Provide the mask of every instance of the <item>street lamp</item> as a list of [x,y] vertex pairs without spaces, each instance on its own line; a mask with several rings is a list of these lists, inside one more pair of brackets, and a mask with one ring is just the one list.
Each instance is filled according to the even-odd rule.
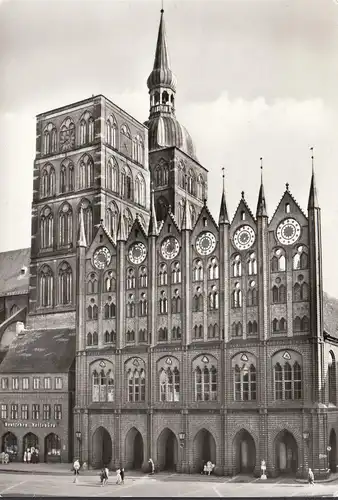
[[303,433],[303,437],[304,441],[308,441],[310,436],[310,435],[309,431],[304,431]]
[[185,433],[184,432],[180,432],[179,434],[180,446],[182,448],[184,447],[185,435]]

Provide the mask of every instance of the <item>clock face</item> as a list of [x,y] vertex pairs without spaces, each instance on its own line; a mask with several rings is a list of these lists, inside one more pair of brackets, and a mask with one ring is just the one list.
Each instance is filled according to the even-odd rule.
[[72,127],[69,128],[61,131],[60,134],[60,142],[61,150],[63,151],[67,151],[74,148],[75,144],[75,129]]
[[251,226],[247,225],[243,225],[235,231],[233,239],[234,243],[234,244],[239,251],[248,249],[254,244],[255,240],[255,233]]
[[214,234],[210,232],[205,232],[201,234],[197,237],[196,244],[196,249],[200,255],[201,255],[205,256],[211,254],[214,250],[216,246],[216,238]]
[[111,258],[111,254],[107,247],[101,247],[95,251],[93,259],[94,264],[97,269],[103,269],[107,266],[109,265]]
[[281,222],[277,228],[277,237],[280,243],[284,245],[290,245],[294,243],[299,239],[301,231],[300,225],[295,219],[289,218]]
[[128,256],[131,263],[136,264],[141,264],[145,259],[147,254],[147,250],[144,244],[140,242],[134,244],[130,246],[128,253]]
[[171,259],[175,258],[178,254],[180,250],[180,248],[179,243],[175,237],[167,237],[163,242],[161,246],[161,248],[162,256],[166,259]]

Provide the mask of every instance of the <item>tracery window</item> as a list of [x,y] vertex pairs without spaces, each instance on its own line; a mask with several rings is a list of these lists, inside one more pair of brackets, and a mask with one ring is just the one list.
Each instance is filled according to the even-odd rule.
[[113,330],[109,332],[107,329],[105,332],[104,338],[104,342],[107,344],[111,344],[116,342],[116,332]]
[[234,401],[249,401],[256,400],[256,368],[252,363],[249,367],[247,363],[243,363],[241,367],[236,364],[233,370],[234,380]]
[[91,299],[91,304],[88,305],[87,310],[87,320],[97,320],[98,318],[98,308],[96,304],[95,303],[94,299]]
[[111,157],[108,161],[106,167],[106,188],[114,192],[118,192],[119,190],[118,180],[119,176],[118,164],[115,158]]
[[232,330],[231,335],[232,333],[232,338],[241,337],[242,337],[243,333],[242,323],[240,322],[233,322],[232,325]]
[[142,175],[140,174],[139,173],[136,177],[135,182],[135,202],[140,205],[145,206],[145,182]]
[[201,401],[213,401],[217,400],[217,371],[214,365],[209,368],[206,366],[203,367],[197,366],[194,372],[195,399],[196,402]]
[[196,292],[193,298],[193,305],[192,303],[193,308],[193,312],[196,312],[203,311],[204,300],[203,295],[201,291],[200,287],[197,287]]
[[129,268],[127,271],[127,279],[126,281],[127,289],[134,289],[136,285],[135,271],[133,268]]
[[297,253],[294,255],[293,260],[293,269],[295,270],[302,269],[306,269],[308,266],[308,255],[304,246],[303,245],[299,245],[297,249]]
[[193,329],[193,334],[195,339],[203,338],[204,333],[203,330],[203,325],[199,324],[201,325],[195,325]]
[[81,201],[79,208],[79,217],[80,215],[80,209],[82,206],[83,220],[84,226],[87,245],[89,246],[92,241],[93,220],[92,217],[92,208],[90,202],[86,199],[85,199]]
[[159,280],[159,285],[167,285],[168,279],[167,269],[167,265],[163,263],[159,265],[159,277],[158,282]]
[[199,174],[197,181],[197,198],[201,199],[199,200],[204,200],[205,196],[204,184],[203,177],[200,175]]
[[125,165],[124,165],[121,170],[121,194],[122,198],[129,200],[132,200],[132,190],[133,184],[132,175],[129,168]]
[[176,366],[172,371],[169,367],[166,370],[162,369],[160,372],[160,402],[174,402],[179,401],[180,397],[180,375],[179,371]]
[[43,307],[48,307],[53,305],[53,273],[50,267],[44,264],[40,272],[40,305]]
[[287,324],[285,318],[282,317],[281,319],[274,318],[274,319],[272,322],[272,332],[275,333],[281,333],[286,332],[287,328]]
[[128,299],[126,306],[126,316],[127,318],[131,318],[135,317],[135,305],[134,296],[133,294],[129,294]]
[[80,145],[83,145],[87,143],[91,143],[94,139],[94,120],[93,118],[87,110],[82,116],[80,120]]
[[257,334],[258,330],[258,325],[256,320],[252,321],[249,321],[247,325],[247,331],[248,335],[253,335]]
[[109,298],[104,307],[104,317],[105,319],[114,318],[116,317],[116,305],[114,301],[109,296]]
[[139,342],[147,342],[147,333],[145,329],[140,329],[139,332]]
[[128,401],[131,402],[145,401],[145,370],[136,368],[133,370],[129,370],[127,375],[128,381]]
[[186,185],[187,183],[186,190],[187,190],[189,194],[195,195],[196,189],[196,181],[195,176],[193,170],[190,169],[187,176],[187,180]]
[[59,268],[58,278],[59,300],[59,304],[66,305],[72,303],[72,270],[70,266],[67,262],[63,262]]
[[52,211],[50,207],[46,205],[40,213],[40,240],[41,248],[45,249],[46,248],[53,248],[53,236],[54,220]]
[[125,208],[123,218],[124,216],[124,221],[126,233],[128,236],[132,228],[133,220],[131,213],[129,209],[126,209]]
[[233,261],[232,266],[232,276],[234,277],[238,277],[242,276],[242,266],[241,259],[239,255],[236,255]]
[[62,246],[71,245],[73,238],[73,216],[71,206],[66,202],[60,207],[59,214],[59,245]]
[[159,165],[156,166],[154,173],[155,184],[157,187],[160,186],[164,186],[168,184],[169,175],[169,171],[167,163],[161,161]]
[[64,193],[75,190],[74,189],[74,168],[73,164],[70,160],[66,159],[61,163],[60,170],[60,193]]
[[171,309],[172,314],[179,313],[181,312],[181,299],[178,293],[178,290],[175,290],[174,295],[172,298]]
[[294,320],[294,325],[293,327],[294,331],[308,331],[309,329],[309,319],[307,316],[303,316],[301,319],[299,316],[296,316]]
[[49,123],[45,128],[43,134],[43,154],[46,154],[55,153],[57,148],[56,139],[56,129],[53,123]]
[[308,284],[305,282],[300,285],[301,284],[297,283],[294,286],[294,301],[304,301],[308,300],[309,296]]
[[274,256],[272,257],[271,262],[271,272],[284,272],[286,269],[286,262],[285,255],[283,250],[279,248],[280,249],[275,250]]
[[278,286],[276,285],[274,285],[272,289],[272,299],[273,303],[285,303],[286,301],[286,289],[285,285],[282,284]]
[[55,196],[55,184],[56,186],[55,179],[55,170],[53,166],[49,164],[45,165],[41,171],[40,183],[40,187],[41,197]]
[[172,329],[172,340],[180,340],[181,338],[181,330],[180,326],[174,326]]
[[176,262],[175,261],[172,265],[171,276],[171,282],[174,284],[181,283],[181,272],[180,263]]
[[88,188],[94,185],[94,164],[92,158],[88,154],[84,154],[86,155],[83,155],[79,162],[79,189],[83,189]]
[[208,327],[208,337],[209,339],[214,338],[218,338],[219,334],[219,330],[218,325],[217,323],[213,324],[210,324]]
[[167,327],[160,327],[158,331],[158,341],[167,341],[168,339],[168,331]]
[[92,402],[114,402],[114,380],[113,375],[111,370],[97,372],[95,369],[92,375]]
[[106,227],[108,232],[115,241],[117,235],[118,219],[119,214],[118,209],[115,203],[112,200],[106,210]]
[[235,284],[235,288],[232,293],[232,307],[234,308],[238,308],[242,307],[242,292],[240,289],[240,285],[238,282]]
[[135,334],[134,330],[128,330],[126,333],[126,341],[127,343],[131,343],[135,342]]
[[68,151],[75,147],[75,125],[71,118],[67,118],[63,123],[60,128],[60,147],[61,151]]
[[215,280],[219,278],[219,268],[217,260],[215,257],[213,257],[210,262],[208,268],[208,279],[211,280]]
[[138,134],[133,141],[134,146],[133,157],[136,162],[142,164],[144,163],[144,144],[142,139]]
[[142,293],[141,296],[139,303],[139,316],[147,316],[148,310],[148,304],[145,293]]
[[116,278],[113,272],[109,270],[105,278],[105,291],[116,291]]
[[299,363],[297,361],[292,364],[288,362],[281,364],[279,362],[275,364],[273,369],[274,377],[275,399],[278,400],[298,400],[302,398],[302,369]]
[[118,129],[115,117],[111,115],[110,115],[106,123],[106,140],[108,144],[109,145],[115,148],[117,148],[117,129]]
[[249,285],[249,289],[247,293],[247,306],[249,307],[253,306],[257,306],[258,302],[258,294],[255,281],[251,281]]
[[203,265],[201,260],[196,260],[194,261],[193,272],[193,281],[203,281]]
[[209,309],[212,310],[217,310],[219,307],[219,295],[217,291],[215,286],[211,286],[211,291],[208,296],[208,301]]
[[163,291],[162,290],[160,294],[159,305],[159,313],[162,314],[167,314],[168,312],[168,301],[166,295],[167,294]]
[[139,287],[142,288],[147,288],[148,284],[147,273],[147,268],[143,266],[143,267],[140,268],[139,273]]
[[257,273],[257,261],[256,256],[254,252],[252,252],[249,257],[248,264],[248,274],[249,276],[258,274]]

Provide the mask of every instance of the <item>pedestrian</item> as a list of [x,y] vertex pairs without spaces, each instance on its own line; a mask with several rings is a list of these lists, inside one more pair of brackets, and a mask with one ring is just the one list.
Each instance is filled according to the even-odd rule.
[[30,449],[27,449],[27,463],[31,463],[31,453]]
[[78,482],[78,478],[79,474],[80,464],[78,459],[77,458],[74,462],[73,466],[74,474],[74,481],[72,482],[76,483]]
[[309,468],[308,473],[308,482],[310,485],[314,485],[314,476],[313,472],[311,468]]
[[121,484],[121,471],[119,467],[116,471],[116,484]]
[[100,476],[101,486],[104,486],[105,482],[106,472],[105,473],[105,468],[102,468],[101,473],[100,471]]
[[104,468],[104,484],[107,484],[109,476],[109,469],[107,465]]
[[124,478],[125,476],[124,469],[121,465],[120,469],[121,481],[123,485],[124,483]]
[[25,449],[23,459],[24,463],[28,462],[27,461],[27,452]]

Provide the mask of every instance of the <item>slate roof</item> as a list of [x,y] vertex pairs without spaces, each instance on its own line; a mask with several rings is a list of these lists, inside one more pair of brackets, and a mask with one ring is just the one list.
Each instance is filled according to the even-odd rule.
[[[25,248],[16,250],[0,253],[0,297],[5,296],[27,294],[29,286],[29,277],[30,255],[30,248]],[[21,274],[22,268],[26,268],[25,274]]]
[[48,330],[26,330],[23,336],[16,337],[8,350],[7,354],[0,366],[0,373],[62,373],[67,372],[75,357],[76,341],[75,329],[50,329]]

